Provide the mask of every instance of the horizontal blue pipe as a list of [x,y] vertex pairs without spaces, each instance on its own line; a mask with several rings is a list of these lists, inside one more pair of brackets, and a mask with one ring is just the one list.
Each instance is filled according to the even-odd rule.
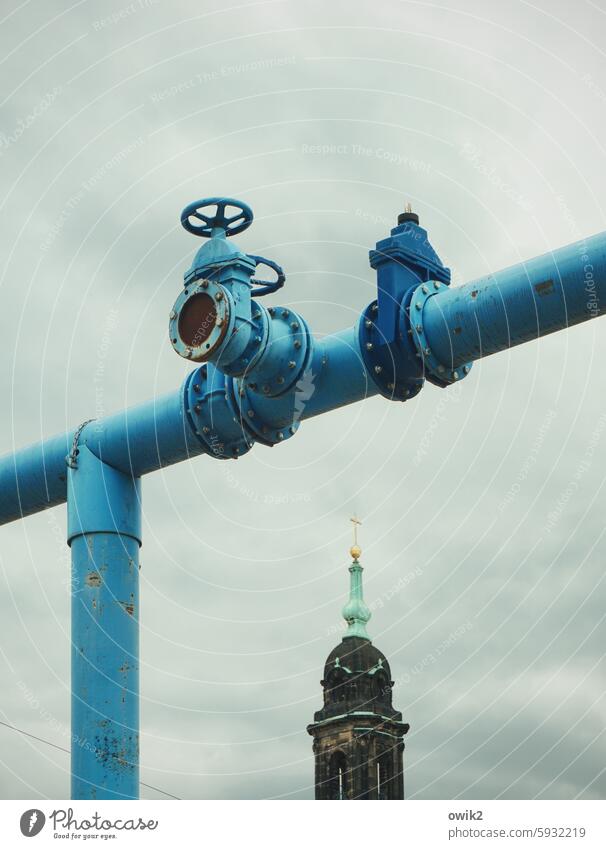
[[91,423],[84,431],[82,441],[102,460],[115,468],[138,477],[161,468],[203,453],[204,449],[189,424],[184,405],[184,389],[183,384],[178,390]]
[[461,287],[445,289],[427,300],[423,312],[423,325],[429,346],[434,355],[448,368],[456,368],[467,362],[484,357],[601,315],[606,311],[606,233],[602,233],[474,281]]
[[[207,452],[205,447],[192,428],[185,409],[185,395],[183,386],[176,391],[91,423],[82,432],[78,445],[87,447],[106,464],[136,477]],[[273,400],[258,396],[258,411],[277,421],[288,420],[294,406],[300,419],[308,418],[376,394],[378,390],[365,371],[355,328],[350,328],[318,342],[314,353],[309,385],[298,386],[286,398]],[[74,430],[29,447],[0,459],[0,524],[7,523],[66,501],[67,472],[65,457],[71,449]]]
[[273,399],[256,394],[251,404],[257,416],[271,427],[278,429],[287,427],[292,423],[308,419],[378,394],[379,389],[366,370],[359,345],[357,328],[353,327],[314,342],[314,349],[309,366],[297,383],[293,391]]
[[[91,423],[82,432],[79,442],[80,446],[86,445],[100,458],[113,467],[136,477],[203,452],[203,447],[188,425],[183,408],[183,387],[177,391]],[[74,430],[30,446],[0,459],[0,525],[65,502],[67,495],[67,472],[66,457],[71,450]]]
[[367,373],[359,346],[357,327],[352,327],[329,337],[317,343],[312,361],[311,374],[312,383],[309,398],[303,403],[300,418],[304,420],[375,395],[379,393],[378,387]]
[[37,443],[0,458],[0,523],[6,523],[37,512],[64,502],[66,498],[67,467],[65,459],[71,447],[74,430],[51,438],[42,443]]

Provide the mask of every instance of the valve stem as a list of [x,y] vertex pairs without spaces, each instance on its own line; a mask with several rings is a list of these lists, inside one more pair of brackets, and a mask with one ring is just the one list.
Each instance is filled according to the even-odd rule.
[[399,214],[397,219],[398,225],[405,224],[403,223],[411,222],[417,225],[419,224],[419,216],[412,211],[412,206],[410,202],[406,202],[405,211]]

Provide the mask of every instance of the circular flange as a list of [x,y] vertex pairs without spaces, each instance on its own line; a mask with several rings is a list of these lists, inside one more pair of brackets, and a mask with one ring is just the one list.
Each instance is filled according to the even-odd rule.
[[[234,388],[236,397],[240,410],[240,421],[245,432],[249,433],[255,442],[271,447],[291,438],[299,430],[300,422],[295,413],[292,417],[290,423],[279,426],[271,425],[263,420],[263,415],[259,413],[255,402],[258,394],[249,389],[244,380],[234,379]],[[279,397],[275,404],[280,405]]]
[[466,376],[470,371],[472,363],[467,363],[455,369],[449,368],[438,359],[429,346],[425,333],[423,322],[423,314],[425,303],[429,298],[435,296],[439,291],[442,284],[438,280],[425,282],[413,292],[409,307],[410,333],[417,349],[417,353],[423,364],[426,379],[438,386],[443,388],[452,384]]
[[234,390],[234,381],[222,373],[211,364],[204,364],[188,376],[185,387],[185,396],[187,413],[194,431],[208,454],[217,459],[235,459],[245,454],[253,447],[255,440],[254,435],[244,428],[240,416],[240,410]]
[[423,379],[415,355],[415,349],[407,337],[401,338],[395,355],[390,346],[384,344],[384,338],[377,332],[378,303],[377,299],[369,304],[361,314],[358,326],[358,335],[362,354],[368,375],[378,388],[383,397],[389,400],[403,402],[411,399],[419,393],[423,385]]
[[196,362],[206,361],[218,349],[235,319],[230,304],[231,300],[227,291],[221,284],[204,279],[194,283],[186,284],[175,303],[169,317],[169,331],[171,343],[174,349],[181,357]]
[[277,398],[290,392],[292,386],[300,380],[305,371],[312,352],[312,347],[309,328],[304,319],[291,309],[282,307],[271,307],[266,310],[269,323],[269,331],[265,348],[261,355],[242,376],[247,386],[261,395]]

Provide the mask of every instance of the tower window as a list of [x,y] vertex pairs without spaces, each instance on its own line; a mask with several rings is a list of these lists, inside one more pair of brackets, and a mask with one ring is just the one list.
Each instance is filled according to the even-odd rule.
[[392,794],[391,769],[390,758],[389,753],[385,753],[378,758],[376,762],[376,775],[377,799],[389,799],[393,798]]
[[345,754],[341,751],[336,751],[331,757],[329,764],[329,777],[328,790],[329,788],[328,798],[332,800],[346,800],[348,797],[348,779],[347,760]]

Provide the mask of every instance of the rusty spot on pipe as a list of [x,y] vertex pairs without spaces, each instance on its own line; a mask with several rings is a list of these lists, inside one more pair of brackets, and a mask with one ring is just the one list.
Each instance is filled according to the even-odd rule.
[[552,279],[550,279],[545,281],[535,284],[534,288],[538,295],[541,296],[552,294],[554,290],[554,284]]
[[87,585],[93,587],[97,587],[101,585],[101,577],[98,572],[91,572],[86,575],[85,581]]
[[134,615],[134,604],[130,602],[126,602],[122,601],[120,602],[119,602],[124,608],[126,612],[130,615]]
[[476,299],[478,294],[478,290],[472,290],[470,294],[472,299]]

